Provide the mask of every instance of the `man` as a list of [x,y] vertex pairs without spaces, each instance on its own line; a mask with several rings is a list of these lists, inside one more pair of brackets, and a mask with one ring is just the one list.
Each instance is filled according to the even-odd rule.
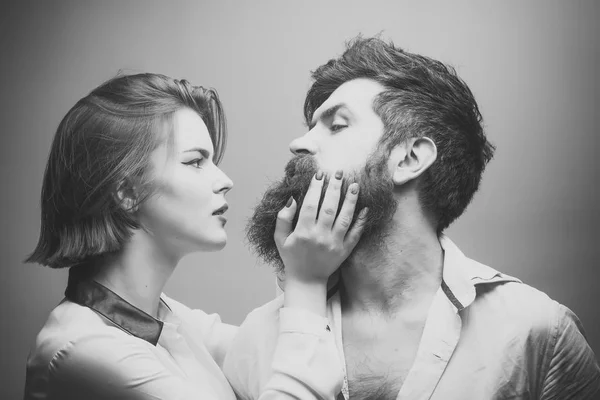
[[[339,168],[344,174],[345,184],[360,182],[360,193],[356,211],[368,206],[368,220],[360,242],[332,280],[327,314],[345,367],[345,378],[339,399],[434,399],[438,400],[493,399],[593,399],[600,390],[600,368],[584,336],[580,322],[569,309],[516,279],[466,257],[442,232],[462,214],[478,188],[484,168],[495,150],[483,133],[481,116],[473,95],[454,70],[437,61],[401,50],[376,38],[351,41],[343,55],[321,66],[313,74],[314,82],[307,95],[304,111],[310,131],[290,144],[295,155],[286,168],[286,178],[268,190],[250,222],[247,236],[259,255],[283,272],[273,237],[276,213],[292,195],[299,203],[316,169],[330,176]],[[277,333],[277,313],[284,300],[278,298],[248,315],[226,360],[224,370],[240,399],[256,399],[268,376]],[[320,213],[336,213],[331,209],[322,209]]]

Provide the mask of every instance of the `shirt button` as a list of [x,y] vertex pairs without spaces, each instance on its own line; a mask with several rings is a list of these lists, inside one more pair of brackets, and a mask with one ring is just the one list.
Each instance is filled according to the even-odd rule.
[[330,332],[331,330],[329,325],[326,326],[326,331]]

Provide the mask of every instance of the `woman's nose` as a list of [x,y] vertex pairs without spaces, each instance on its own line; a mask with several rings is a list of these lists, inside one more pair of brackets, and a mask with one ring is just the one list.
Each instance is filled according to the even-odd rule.
[[217,181],[215,185],[215,189],[214,192],[217,193],[222,193],[224,194],[231,190],[233,186],[233,182],[232,181],[224,172],[219,169],[220,172],[222,176]]

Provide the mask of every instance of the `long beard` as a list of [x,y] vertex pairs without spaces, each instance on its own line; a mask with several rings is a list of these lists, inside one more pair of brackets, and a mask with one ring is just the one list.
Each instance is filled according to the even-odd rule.
[[[284,271],[284,266],[277,249],[274,239],[274,235],[278,212],[285,206],[289,198],[293,196],[298,205],[293,224],[295,228],[304,197],[318,168],[312,156],[306,155],[300,155],[291,159],[286,166],[284,178],[269,187],[260,202],[255,208],[254,213],[246,227],[246,235],[249,243],[256,255],[266,263],[273,265],[278,272]],[[353,253],[363,248],[373,249],[382,243],[396,210],[397,203],[393,195],[393,185],[387,169],[387,163],[384,156],[373,156],[360,174],[352,174],[343,178],[340,205],[343,203],[348,186],[355,181],[361,186],[354,214],[354,222],[360,210],[366,207],[370,208],[361,238]],[[330,179],[326,175],[319,204],[319,210]]]

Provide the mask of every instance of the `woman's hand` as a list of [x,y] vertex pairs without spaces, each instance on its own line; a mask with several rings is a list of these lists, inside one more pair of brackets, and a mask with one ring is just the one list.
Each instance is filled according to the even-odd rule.
[[[341,210],[337,216],[343,172],[339,171],[330,180],[320,211],[317,213],[323,182],[323,172],[318,172],[313,178],[303,203],[295,229],[291,231],[297,205],[293,197],[286,207],[279,212],[275,232],[275,242],[285,266],[285,278],[286,306],[290,306],[287,301],[290,294],[295,298],[296,291],[302,292],[303,299],[307,295],[319,303],[326,294],[326,287],[328,278],[350,254],[358,242],[364,225],[367,209],[361,210],[356,222],[350,229],[358,195],[359,188],[357,183],[351,184],[348,188]],[[325,304],[323,300],[323,308],[319,307],[319,314],[323,314]]]

